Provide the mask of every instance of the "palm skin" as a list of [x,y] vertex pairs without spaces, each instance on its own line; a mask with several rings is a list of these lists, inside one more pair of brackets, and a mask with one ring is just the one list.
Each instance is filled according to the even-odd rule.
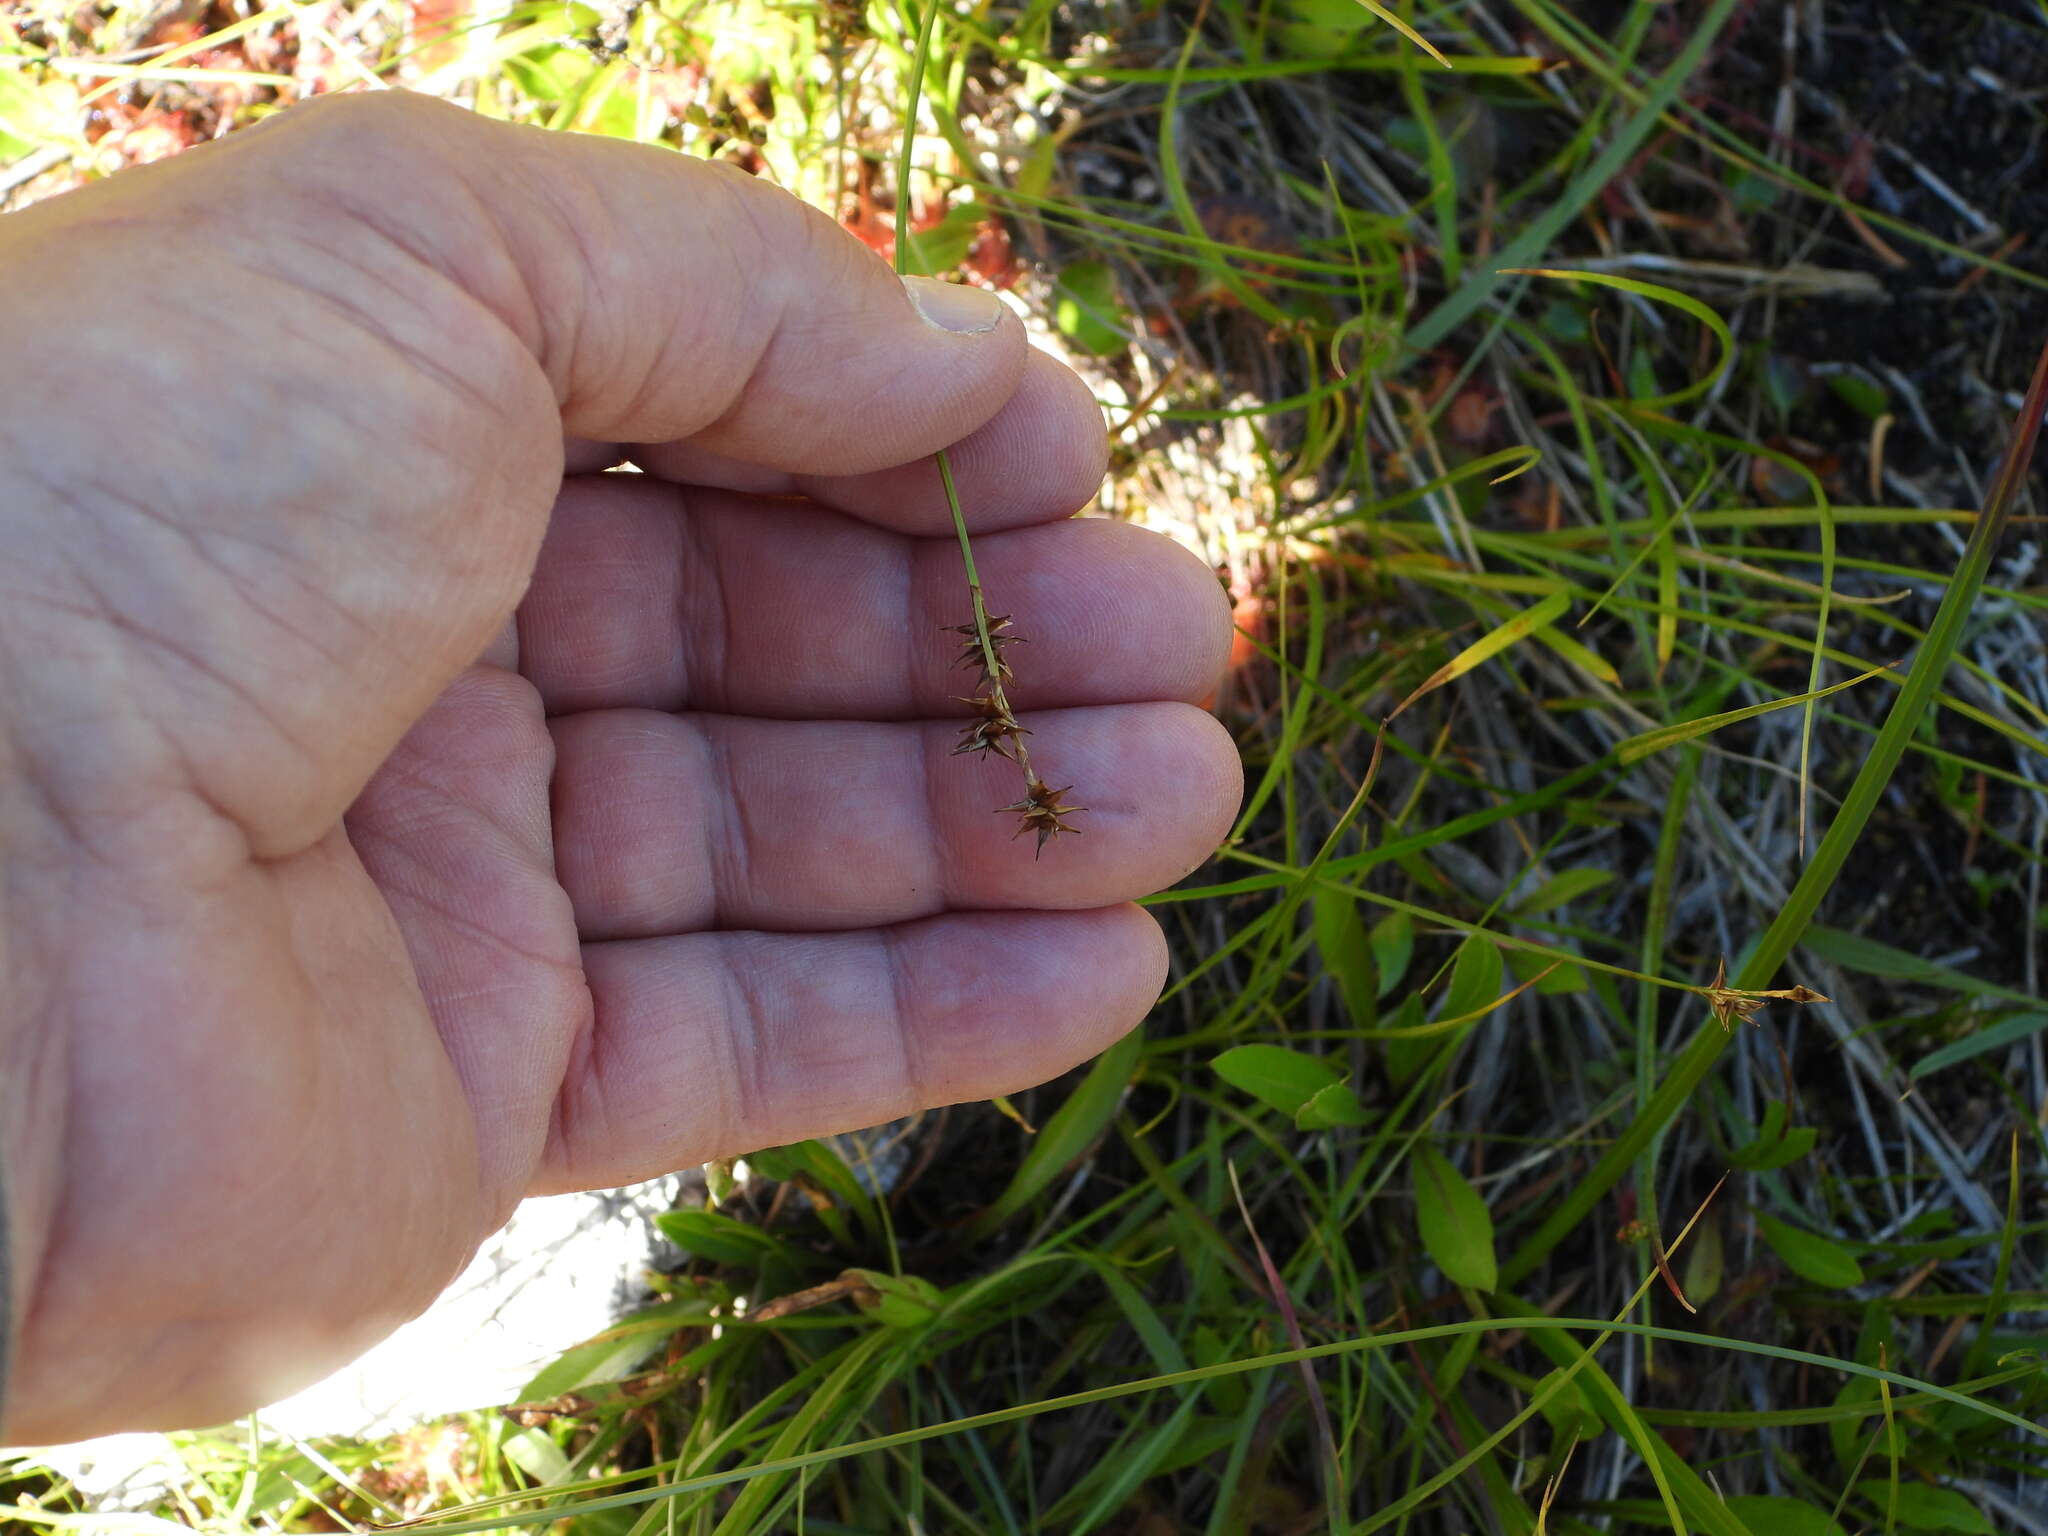
[[[229,1418],[332,1368],[422,1307],[524,1195],[605,1184],[1040,1081],[1098,1050],[1144,1015],[1165,971],[1158,928],[1128,901],[1184,875],[1224,833],[1241,785],[1228,737],[1200,710],[1228,643],[1225,603],[1198,561],[1139,529],[1063,518],[1092,493],[1104,451],[1093,402],[996,311],[929,326],[891,275],[822,217],[745,178],[635,147],[538,135],[394,97],[315,104],[224,143],[0,221],[0,276],[24,302],[1,309],[0,516],[0,1148],[5,1157],[16,1351],[5,1433],[15,1443]],[[991,810],[1019,793],[1007,764],[950,757],[967,682],[941,629],[966,617],[956,549],[928,454],[950,444],[988,589],[1028,638],[1014,692],[1041,767],[1091,809],[1041,860]]]

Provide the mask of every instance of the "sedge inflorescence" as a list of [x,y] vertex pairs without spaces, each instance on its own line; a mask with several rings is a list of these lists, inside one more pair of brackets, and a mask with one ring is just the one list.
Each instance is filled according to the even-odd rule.
[[1015,836],[1035,833],[1034,858],[1042,853],[1045,843],[1063,833],[1080,833],[1067,819],[1084,809],[1062,800],[1072,787],[1050,788],[1033,768],[1024,738],[1031,733],[1018,723],[1004,687],[1015,676],[1003,650],[1024,640],[1010,631],[1011,617],[987,615],[977,586],[973,590],[974,620],[948,629],[964,637],[958,664],[979,670],[981,683],[971,696],[958,699],[973,711],[973,718],[963,727],[953,755],[994,755],[1015,764],[1024,778],[1025,792],[1020,800],[998,808],[998,814],[1014,814],[1019,818]]

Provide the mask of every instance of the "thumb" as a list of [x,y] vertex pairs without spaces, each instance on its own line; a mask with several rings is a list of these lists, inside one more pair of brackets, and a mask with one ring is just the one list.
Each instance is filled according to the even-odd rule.
[[[1018,388],[1028,351],[1021,325],[993,295],[931,282],[906,283],[827,217],[739,171],[642,146],[495,123],[396,92],[316,101],[225,141],[28,210],[0,230],[0,267],[20,290],[80,294],[89,306],[0,311],[0,351],[36,364],[0,386],[0,409],[23,445],[0,520],[23,519],[16,583],[51,598],[0,631],[0,682],[11,653],[75,661],[18,668],[18,715],[56,720],[48,755],[93,769],[58,773],[74,821],[128,820],[135,794],[176,783],[237,824],[257,856],[307,849],[332,827],[410,726],[501,629],[528,583],[563,467],[563,435],[633,443],[692,439],[727,457],[815,475],[861,473],[926,456],[986,423]],[[109,458],[108,422],[120,422],[122,452]],[[162,275],[140,294],[136,265]]]
[[489,121],[423,97],[389,93],[316,102],[283,120],[364,204],[397,188],[411,193],[378,214],[387,231],[457,282],[510,328],[546,375],[568,433],[607,441],[652,442],[689,438],[726,455],[763,466],[824,474],[857,473],[907,462],[956,442],[992,417],[1018,386],[1028,349],[1020,322],[993,293],[920,277],[901,282],[875,254],[818,210],[732,166],[596,136],[566,135]]

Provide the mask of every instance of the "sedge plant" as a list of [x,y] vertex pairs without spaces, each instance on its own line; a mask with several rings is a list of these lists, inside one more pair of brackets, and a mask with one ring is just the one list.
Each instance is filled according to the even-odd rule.
[[[1035,833],[1034,857],[1040,855],[1048,841],[1063,833],[1079,833],[1066,819],[1085,809],[1062,799],[1073,787],[1051,788],[1033,767],[1024,738],[1028,733],[1017,720],[1004,684],[1014,676],[1002,650],[1024,638],[1009,632],[1010,615],[990,616],[973,554],[972,544],[947,454],[942,450],[934,455],[960,548],[971,608],[970,621],[949,628],[964,638],[960,664],[979,670],[979,683],[971,696],[960,699],[976,716],[964,729],[953,755],[993,755],[1011,761],[1023,775],[1024,793],[1020,799],[997,809],[1018,816],[1017,834]],[[902,146],[898,164],[894,249],[897,270],[903,273],[910,248],[910,177],[919,99],[930,52],[937,9],[936,0],[929,0],[923,11],[907,86]]]

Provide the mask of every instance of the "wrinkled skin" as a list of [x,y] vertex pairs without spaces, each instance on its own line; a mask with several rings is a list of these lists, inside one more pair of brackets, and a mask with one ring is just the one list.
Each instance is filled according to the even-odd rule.
[[[1226,604],[1199,561],[1140,529],[1065,517],[1093,492],[1105,452],[1089,394],[992,303],[942,328],[921,318],[902,283],[829,221],[748,177],[632,145],[539,134],[393,95],[313,103],[224,142],[0,220],[0,1077],[16,1331],[10,1442],[226,1420],[333,1368],[426,1304],[523,1195],[598,1186],[1045,1080],[1138,1022],[1165,974],[1160,932],[1129,900],[1187,873],[1224,834],[1241,788],[1229,739],[1200,708],[1226,653]],[[1090,810],[1039,859],[990,808],[1018,798],[1008,764],[949,756],[970,674],[949,670],[966,601],[931,451],[952,444],[988,590],[1025,636],[1014,694],[1042,769]]]

